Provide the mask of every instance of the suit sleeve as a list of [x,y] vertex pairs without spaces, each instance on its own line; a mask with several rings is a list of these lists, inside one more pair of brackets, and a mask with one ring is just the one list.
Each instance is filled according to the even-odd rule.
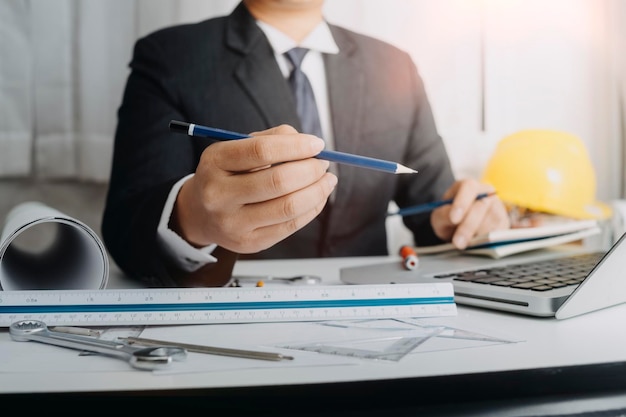
[[118,265],[127,275],[141,281],[148,286],[175,286],[167,256],[160,249],[157,237],[157,227],[168,194],[178,180],[194,171],[196,163],[193,146],[187,136],[172,135],[167,127],[171,119],[185,120],[185,116],[182,111],[172,65],[159,43],[150,37],[139,40],[136,44],[130,66],[131,70],[118,114],[118,123],[115,135],[114,148],[109,187],[102,223],[102,235],[111,256]]
[[[452,185],[455,180],[451,165],[445,145],[437,130],[432,110],[426,92],[424,84],[411,58],[407,55],[407,63],[411,89],[414,93],[414,122],[406,152],[405,165],[413,167],[419,167],[418,178],[410,176],[404,176],[400,178],[395,196],[396,203],[401,208],[441,199],[444,192]],[[423,246],[441,243],[440,239],[435,235],[430,222],[430,213],[420,215],[408,216],[403,218],[403,222],[413,233],[416,244]]]

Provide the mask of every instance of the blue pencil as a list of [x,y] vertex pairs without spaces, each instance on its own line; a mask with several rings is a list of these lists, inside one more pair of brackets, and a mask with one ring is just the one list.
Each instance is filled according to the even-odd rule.
[[[453,201],[453,199],[447,199],[438,201],[404,208],[392,213],[387,213],[387,216],[391,216],[395,215],[404,216],[419,214],[429,212],[435,209],[444,205],[451,204]],[[496,194],[494,191],[489,193],[482,193],[476,196],[476,201],[492,195]]]
[[[417,173],[417,171],[395,162],[334,151],[323,150],[315,157],[332,162],[381,171],[396,174]],[[184,133],[190,136],[208,137],[218,140],[232,140],[250,138],[251,136],[244,134],[195,124],[172,120],[169,125],[170,130],[179,133]]]

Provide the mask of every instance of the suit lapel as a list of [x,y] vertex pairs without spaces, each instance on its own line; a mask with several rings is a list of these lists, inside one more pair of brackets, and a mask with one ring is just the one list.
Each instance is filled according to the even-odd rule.
[[274,57],[274,53],[262,32],[243,4],[241,4],[232,12],[227,28],[226,41],[227,47],[239,53],[242,58],[238,66],[234,70],[234,76],[252,100],[269,127],[285,123],[289,124],[299,129],[300,125],[292,95],[288,85],[282,75]]
[[360,131],[363,98],[364,92],[364,80],[356,54],[356,47],[344,33],[331,25],[331,30],[340,49],[338,55],[325,55],[325,62],[331,110],[333,117],[333,128],[336,146],[337,150],[344,152],[354,152],[358,147]]
[[[331,25],[330,27],[336,42],[340,50],[339,54],[325,56],[325,62],[330,103],[334,136],[335,149],[342,152],[359,153],[359,139],[361,135],[362,116],[364,99],[364,80],[356,54],[357,50],[353,42],[339,29]],[[342,175],[342,170],[346,171],[345,167],[339,166],[339,180],[336,198],[347,201],[351,198],[348,191],[353,189],[352,182],[356,180],[355,175]]]
[[235,75],[245,91],[249,94],[259,112],[267,122],[267,126],[271,127],[286,123],[291,125],[300,131],[300,122],[296,112],[296,107],[290,90],[278,67],[271,50],[269,55],[270,59],[266,59],[266,54],[259,53],[259,47],[247,55],[235,71]]

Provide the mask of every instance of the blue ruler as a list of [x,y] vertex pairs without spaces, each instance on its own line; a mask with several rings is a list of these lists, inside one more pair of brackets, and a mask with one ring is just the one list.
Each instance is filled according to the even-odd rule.
[[305,321],[372,318],[407,317],[432,317],[457,315],[451,283],[421,283],[417,284],[351,285],[304,287],[285,286],[280,288],[256,287],[228,288],[174,288],[150,289],[96,290],[0,291],[0,327],[7,327],[13,322],[25,319],[34,319],[43,321],[50,325],[108,326],[149,325],[165,325]]

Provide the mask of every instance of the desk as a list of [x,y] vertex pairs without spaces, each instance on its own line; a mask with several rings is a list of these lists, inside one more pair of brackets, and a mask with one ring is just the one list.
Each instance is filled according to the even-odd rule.
[[[587,397],[602,396],[604,403],[610,398],[626,408],[626,304],[563,321],[534,318],[459,306],[457,320],[460,328],[470,322],[516,335],[523,342],[452,351],[436,351],[410,355],[396,363],[364,362],[358,366],[254,369],[232,371],[155,376],[141,371],[66,374],[60,373],[0,373],[0,400],[28,401],[33,406],[44,404],[68,405],[68,392],[77,407],[81,398],[91,401],[104,400],[112,396],[121,401],[147,400],[146,404],[161,408],[176,399],[194,399],[193,404],[204,410],[238,410],[237,414],[272,415],[298,415],[291,406],[300,407],[312,415],[373,415],[381,410],[394,411],[396,415],[439,407],[462,407],[463,415],[471,415],[472,407],[488,402],[509,407],[520,399],[533,398],[537,401],[564,396]],[[326,284],[339,284],[340,268],[400,260],[393,256],[387,257],[265,261],[242,261],[237,264],[234,274],[268,274],[289,276],[306,273],[320,275]],[[115,288],[134,286],[114,271],[108,287]],[[9,340],[8,331],[0,331],[0,341]],[[36,394],[33,400],[23,399],[21,394]],[[430,262],[426,256],[419,262]],[[476,415],[486,415],[484,409]]]

